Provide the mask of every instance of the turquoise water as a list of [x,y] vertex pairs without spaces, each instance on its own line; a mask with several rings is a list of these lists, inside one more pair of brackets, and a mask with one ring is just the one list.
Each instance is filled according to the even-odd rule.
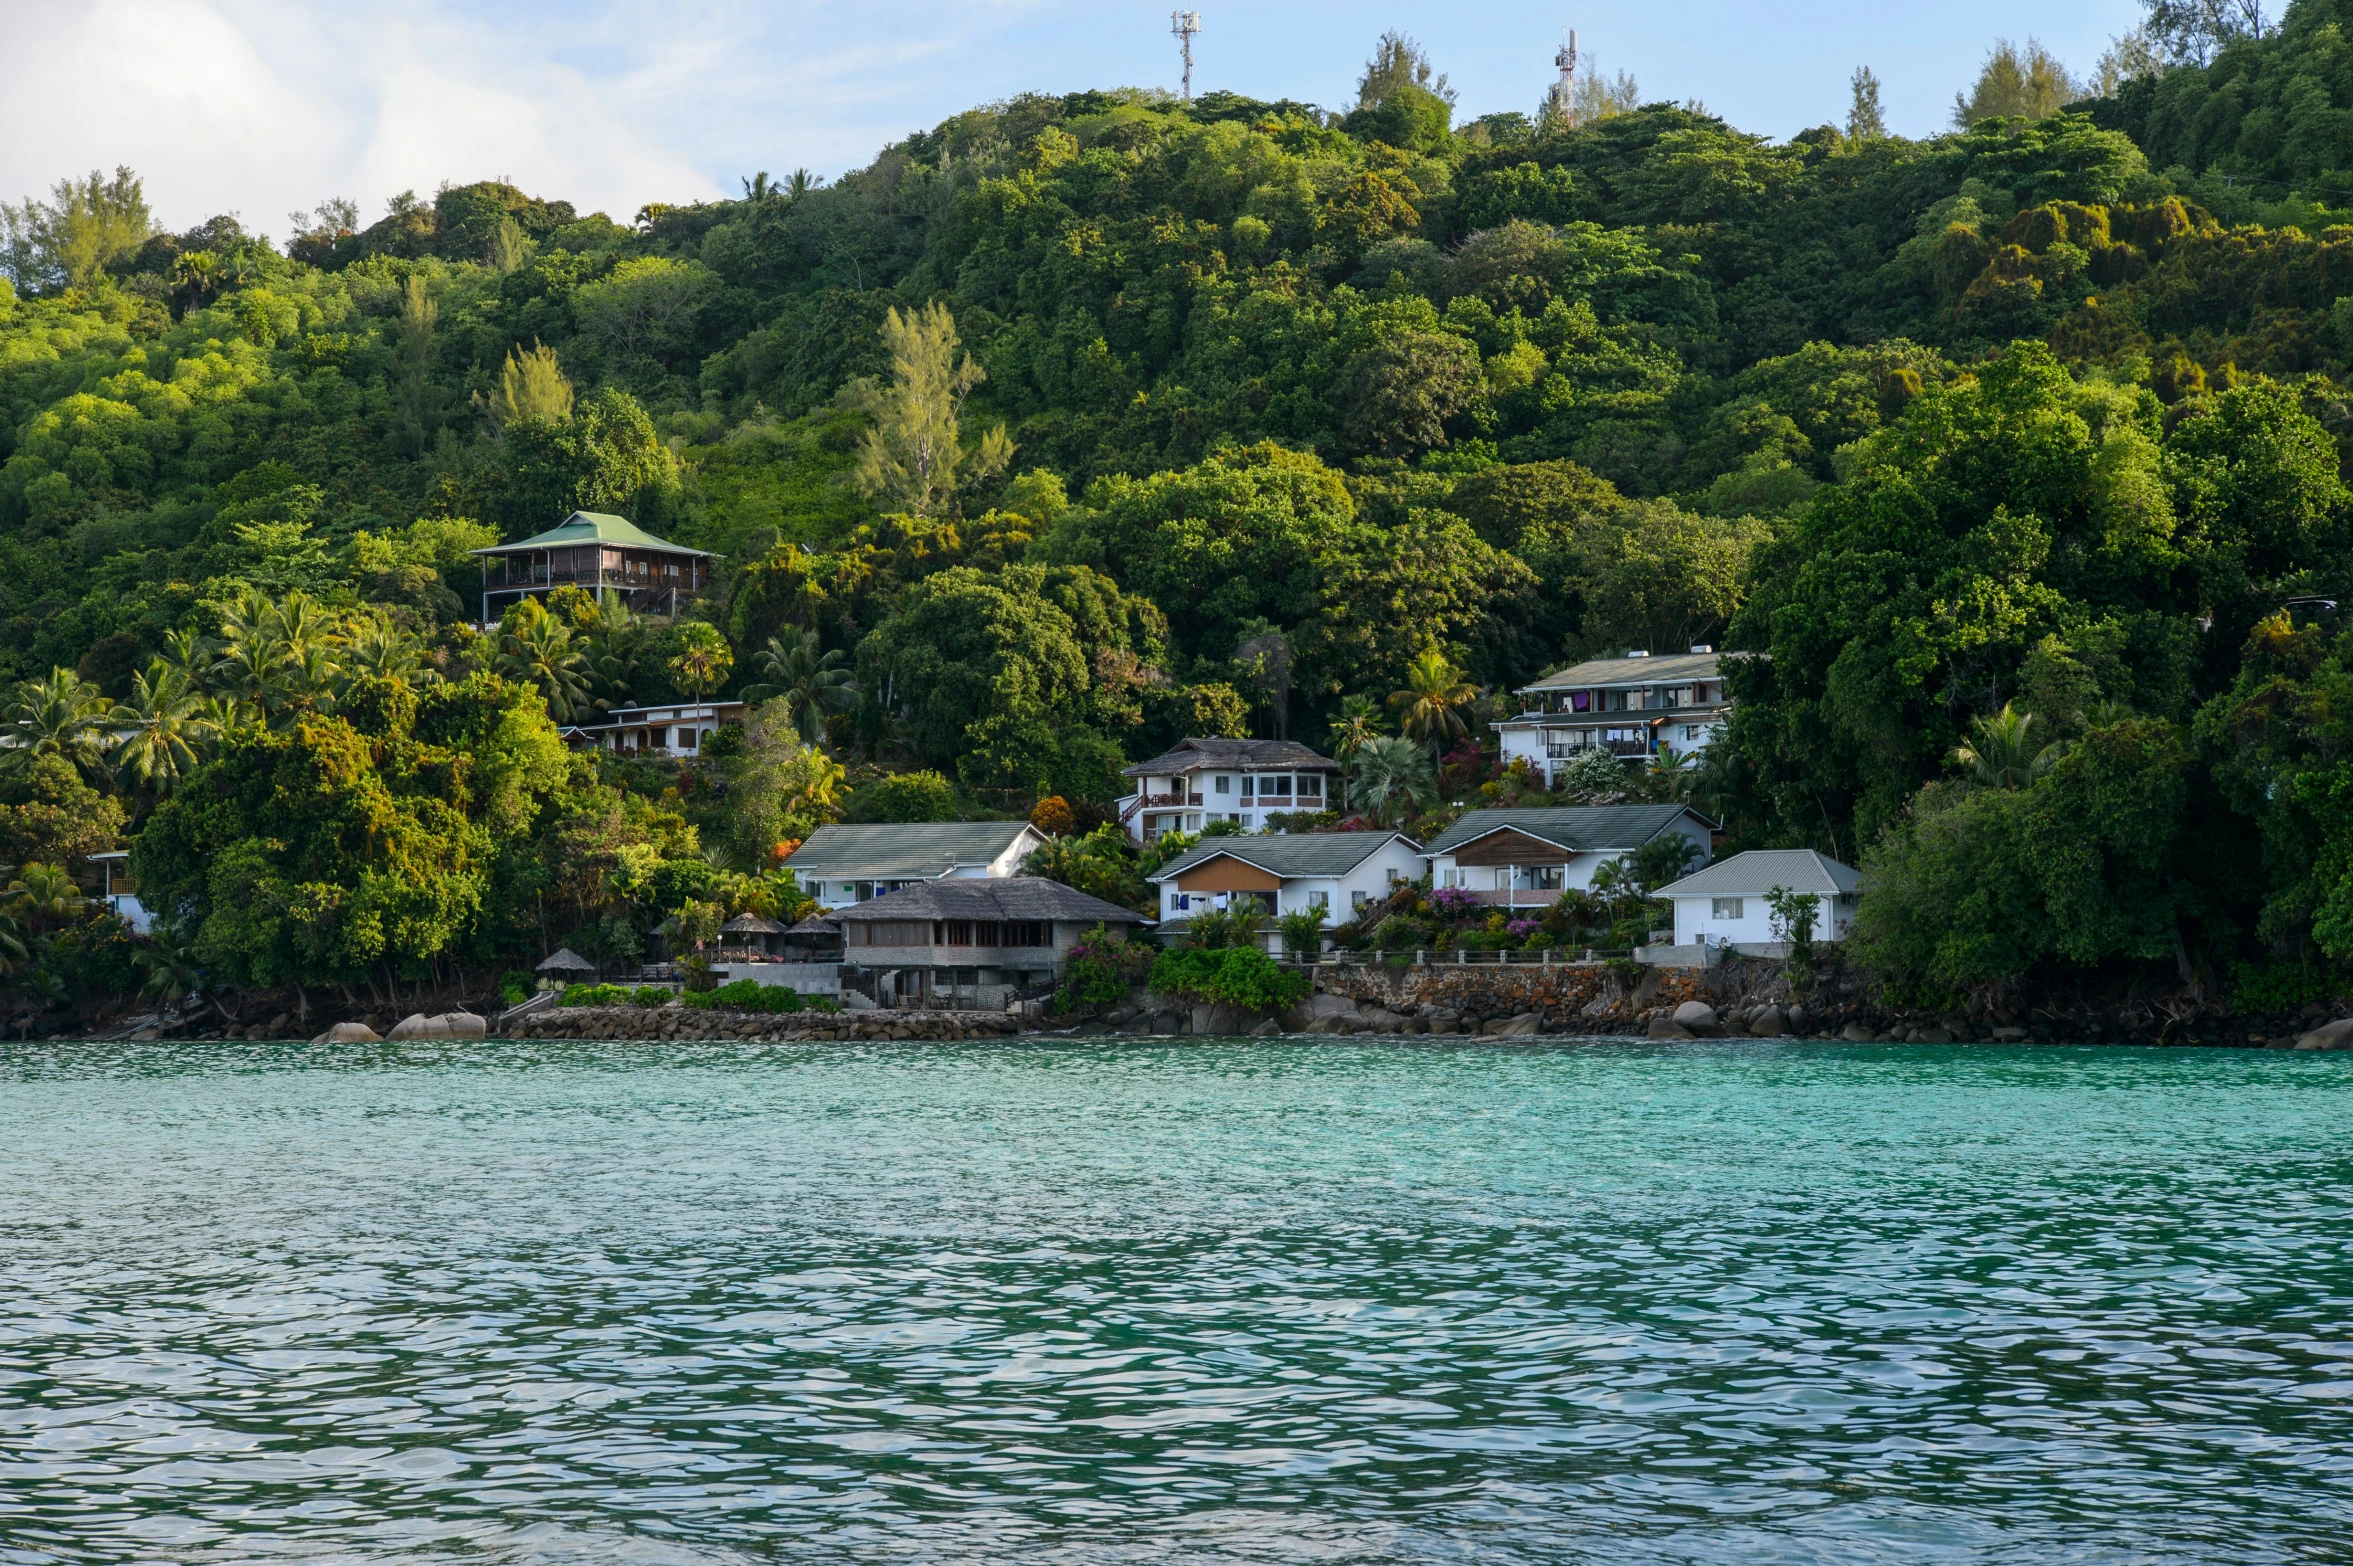
[[1781,1045],[1315,1044],[1046,1046],[0,1045],[0,1561],[2073,1562],[2353,1559],[2353,1055]]

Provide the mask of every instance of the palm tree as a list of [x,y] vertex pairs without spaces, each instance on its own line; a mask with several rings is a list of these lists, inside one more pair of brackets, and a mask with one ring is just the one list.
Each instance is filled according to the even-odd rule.
[[275,637],[286,653],[277,688],[280,703],[287,706],[320,704],[330,696],[337,677],[342,641],[336,626],[315,599],[296,590],[275,606],[273,614]]
[[101,763],[106,741],[103,721],[109,705],[100,691],[70,669],[56,667],[42,680],[20,682],[1,720],[9,747],[5,758],[11,766],[20,768],[45,755],[57,754],[85,769],[96,769]]
[[145,671],[134,675],[131,696],[108,713],[107,724],[115,732],[115,762],[145,791],[159,797],[170,793],[182,776],[200,762],[200,749],[218,735],[206,712],[207,700],[192,688],[184,667],[158,658]]
[[1380,822],[1400,820],[1414,802],[1434,799],[1433,763],[1430,754],[1407,738],[1378,735],[1361,746],[1356,757],[1356,774],[1353,793]]
[[818,637],[800,627],[788,625],[771,637],[757,657],[762,679],[742,691],[746,702],[784,701],[796,732],[810,745],[822,744],[825,714],[846,711],[856,702],[856,687],[840,650],[821,652]]
[[2041,724],[2036,715],[2017,711],[2013,703],[2006,703],[1998,714],[1978,717],[1971,722],[1971,742],[1955,749],[1952,759],[1979,786],[2004,790],[2022,790],[2051,769],[2065,749],[2061,743],[2040,744]]
[[168,1006],[183,1002],[204,988],[204,974],[191,943],[170,926],[159,924],[154,930],[152,943],[135,948],[131,957],[144,974],[139,993],[155,998],[159,1020]]
[[524,600],[538,612],[521,612],[501,638],[497,662],[498,673],[540,689],[553,719],[562,724],[589,705],[588,683],[582,668],[583,657],[563,622],[537,606],[536,600]]
[[268,598],[257,590],[246,589],[223,612],[223,639],[220,653],[211,666],[209,684],[218,691],[264,712],[275,710],[286,679],[286,665],[291,661],[275,610]]
[[343,647],[343,661],[346,671],[379,678],[403,680],[413,685],[433,683],[441,676],[425,659],[417,641],[387,616],[375,615],[365,618]]
[[1359,694],[1343,697],[1339,714],[1329,728],[1330,747],[1334,759],[1340,762],[1345,770],[1366,744],[1383,733],[1375,703],[1370,696]]
[[53,865],[29,863],[0,895],[9,915],[28,920],[37,932],[52,926],[70,922],[85,904],[79,887],[65,871]]
[[1398,710],[1400,733],[1440,749],[1447,738],[1466,738],[1469,731],[1462,712],[1479,698],[1479,689],[1465,681],[1460,672],[1434,643],[1426,645],[1408,667],[1405,687],[1390,695],[1390,705]]
[[1663,798],[1672,801],[1688,801],[1699,775],[1699,760],[1694,752],[1673,752],[1662,749],[1653,755],[1648,771],[1650,781]]

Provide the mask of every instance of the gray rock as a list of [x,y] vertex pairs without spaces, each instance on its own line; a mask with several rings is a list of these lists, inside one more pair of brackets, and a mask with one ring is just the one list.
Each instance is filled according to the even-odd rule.
[[1954,1042],[1952,1034],[1942,1027],[1932,1027],[1916,1031],[1913,1042],[1924,1044],[1946,1045]]
[[1749,1031],[1753,1036],[1761,1038],[1775,1038],[1784,1036],[1788,1031],[1787,1017],[1778,1006],[1766,1006],[1758,1009],[1749,1022]]
[[1720,1020],[1714,1008],[1705,1001],[1691,1000],[1680,1004],[1673,1014],[1674,1022],[1695,1033],[1720,1026]]
[[2011,1027],[1997,1027],[1992,1030],[1993,1039],[1999,1042],[2023,1042],[2027,1037],[2027,1030],[2021,1027],[2009,1026]]
[[[380,1036],[363,1022],[342,1022],[333,1025],[311,1041],[315,1044],[338,1043],[365,1043],[382,1042]],[[155,1036],[150,1032],[149,1037]]]
[[1395,1033],[1402,1030],[1404,1019],[1395,1012],[1385,1008],[1375,1007],[1360,1013],[1361,1018],[1377,1033]]
[[1696,1036],[1670,1016],[1662,1014],[1652,1018],[1648,1025],[1648,1036],[1655,1039],[1690,1039]]
[[1181,1034],[1186,1029],[1188,1018],[1178,1013],[1165,1011],[1156,1015],[1151,1021],[1151,1030],[1155,1035],[1170,1036]]
[[1496,1030],[1500,1036],[1513,1037],[1535,1036],[1542,1032],[1542,1017],[1535,1013],[1524,1013],[1505,1022]]
[[2325,1050],[2353,1049],[2353,1018],[2333,1021],[2298,1035],[2294,1047],[2298,1050]]
[[1875,1036],[1869,1027],[1859,1022],[1850,1022],[1842,1030],[1839,1036],[1843,1041],[1854,1042],[1872,1042]]
[[445,1038],[449,1036],[447,1025],[440,1016],[427,1016],[421,1013],[414,1013],[395,1024],[387,1037],[392,1041],[401,1041],[432,1038]]
[[455,1038],[482,1039],[487,1037],[487,1022],[483,1017],[463,1010],[444,1014],[439,1020],[446,1026],[449,1036]]
[[1261,1023],[1251,1031],[1250,1036],[1257,1037],[1277,1036],[1283,1031],[1281,1025],[1272,1018]]
[[1354,1015],[1360,1010],[1355,1000],[1346,996],[1319,992],[1309,996],[1300,1007],[1310,1021],[1321,1017]]

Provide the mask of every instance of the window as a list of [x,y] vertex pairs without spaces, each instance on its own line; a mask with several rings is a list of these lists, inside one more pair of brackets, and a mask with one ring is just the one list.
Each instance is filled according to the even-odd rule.
[[1230,792],[1230,777],[1220,775],[1213,778],[1213,791],[1218,794],[1226,794]]
[[1246,800],[1254,797],[1258,780],[1254,776],[1244,775],[1241,780],[1241,794]]
[[693,751],[698,747],[699,731],[691,727],[683,727],[678,730],[678,749]]
[[873,947],[923,947],[931,944],[932,927],[930,921],[885,921],[854,921],[850,927],[851,945]]
[[1371,900],[1371,894],[1362,890],[1353,890],[1350,895],[1350,904],[1352,911],[1361,911]]
[[1259,779],[1259,795],[1263,798],[1271,798],[1281,801],[1287,801],[1291,793],[1291,780],[1289,776],[1270,776]]
[[1686,741],[1696,741],[1700,734],[1700,725],[1688,724],[1683,726],[1682,735]]
[[1321,800],[1323,793],[1323,778],[1319,775],[1301,775],[1297,781],[1297,796],[1303,804],[1310,800]]
[[1319,912],[1328,912],[1330,899],[1327,891],[1318,890],[1307,893],[1306,908]]
[[1719,897],[1712,899],[1711,919],[1722,921],[1740,921],[1744,916],[1744,899],[1739,897]]
[[1569,700],[1569,710],[1580,712],[1591,710],[1593,703],[1593,693],[1581,690],[1571,693]]

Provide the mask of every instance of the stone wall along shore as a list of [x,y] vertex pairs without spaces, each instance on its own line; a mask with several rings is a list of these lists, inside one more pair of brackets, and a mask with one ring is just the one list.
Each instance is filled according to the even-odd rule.
[[904,1011],[743,1013],[673,1006],[558,1007],[518,1018],[498,1032],[515,1039],[548,1039],[802,1042],[907,1039],[948,1041],[1005,1037],[1017,1032],[1017,1019],[1008,1014],[966,1011]]

